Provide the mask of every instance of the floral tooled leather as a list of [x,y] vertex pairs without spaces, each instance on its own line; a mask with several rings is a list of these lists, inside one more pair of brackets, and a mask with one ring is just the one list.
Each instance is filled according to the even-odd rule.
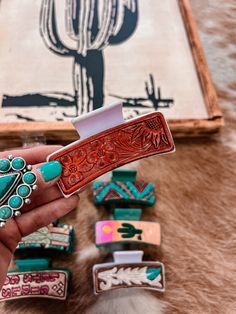
[[72,194],[91,181],[105,173],[132,161],[153,155],[170,152],[174,150],[174,144],[168,127],[162,114],[158,112],[155,112],[107,130],[92,136],[82,141],[78,141],[51,155],[49,160],[58,160],[62,165],[63,170],[59,181],[59,185],[63,193],[66,195]]

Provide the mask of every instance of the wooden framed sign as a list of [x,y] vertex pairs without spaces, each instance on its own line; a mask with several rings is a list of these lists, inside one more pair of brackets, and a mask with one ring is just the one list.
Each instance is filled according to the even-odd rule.
[[70,122],[71,118],[115,102],[123,102],[125,119],[133,118],[157,110],[162,112],[167,119],[175,136],[198,135],[216,132],[223,125],[223,118],[217,103],[217,97],[209,73],[188,0],[82,0],[45,0],[37,1],[21,0],[20,5],[17,0],[0,0],[0,104],[1,108],[0,121],[0,138],[18,137],[28,133],[44,133],[48,139],[60,141],[72,140],[77,138],[76,132]]

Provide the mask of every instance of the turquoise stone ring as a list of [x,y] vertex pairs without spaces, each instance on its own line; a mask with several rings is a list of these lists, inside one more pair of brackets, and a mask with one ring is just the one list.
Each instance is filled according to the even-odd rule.
[[30,202],[29,196],[30,196],[33,190],[38,189],[36,184],[37,179],[36,175],[32,171],[32,165],[27,165],[25,160],[21,157],[15,157],[11,155],[7,157],[9,158],[0,159],[0,228],[5,226],[6,221],[12,217],[16,217],[21,214],[20,210],[24,203],[29,204]]

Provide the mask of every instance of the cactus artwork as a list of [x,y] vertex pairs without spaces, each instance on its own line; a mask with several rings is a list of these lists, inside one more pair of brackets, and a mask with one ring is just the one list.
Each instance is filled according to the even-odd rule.
[[[146,97],[123,97],[118,95],[112,94],[111,95],[123,101],[123,106],[128,108],[132,108],[132,107],[136,109],[139,108],[149,108],[151,103],[151,105],[155,111],[159,110],[161,108],[169,108],[174,105],[174,99],[172,98],[162,98],[161,93],[161,88],[155,86],[155,82],[154,78],[152,74],[149,74],[149,81],[145,81],[145,89]],[[146,101],[148,104],[147,106],[145,103]]]
[[[71,141],[75,139],[75,131],[69,122],[72,117],[80,116],[101,107],[107,107],[116,103],[122,103],[124,120],[130,120],[159,110],[173,125],[173,129],[178,133],[189,135],[189,122],[192,129],[199,129],[199,120],[214,120],[210,114],[208,108],[210,99],[206,93],[198,67],[197,55],[192,45],[194,32],[189,29],[190,22],[186,20],[188,9],[183,10],[182,5],[186,1],[160,0],[41,0],[36,1],[22,0],[19,5],[19,0],[1,0],[0,11],[0,38],[2,38],[0,48],[0,102],[1,112],[0,121],[8,124],[13,132],[9,136],[18,136],[14,126],[14,122],[22,123],[22,129],[27,133],[31,131],[35,122],[44,122],[38,129],[47,135],[49,140],[57,138],[61,141]],[[2,126],[2,133],[7,130]]]
[[75,116],[85,113],[103,106],[104,97],[104,61],[103,50],[109,45],[114,45],[119,44],[128,39],[133,33],[136,27],[138,19],[138,0],[64,0],[66,5],[65,16],[65,30],[68,37],[77,47],[72,48],[62,41],[57,24],[56,4],[56,0],[42,0],[40,19],[40,32],[46,47],[57,55],[63,57],[69,57],[73,58],[73,71],[72,69],[75,103]]
[[122,234],[122,238],[132,238],[136,236],[137,235],[138,240],[142,240],[141,233],[142,235],[142,230],[140,229],[136,229],[132,224],[128,223],[123,223],[122,226],[122,228],[118,228],[118,230],[117,231]]

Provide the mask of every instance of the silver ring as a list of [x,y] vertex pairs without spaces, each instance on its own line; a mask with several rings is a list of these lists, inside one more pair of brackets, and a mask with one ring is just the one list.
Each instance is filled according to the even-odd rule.
[[32,171],[32,166],[27,164],[25,160],[21,157],[14,157],[13,155],[9,155],[8,158],[4,158],[0,159],[0,228],[5,227],[6,221],[12,217],[16,217],[22,215],[20,210],[24,204],[29,204],[30,200],[29,197],[33,191],[37,189],[37,184],[36,186],[37,179],[36,175]]

